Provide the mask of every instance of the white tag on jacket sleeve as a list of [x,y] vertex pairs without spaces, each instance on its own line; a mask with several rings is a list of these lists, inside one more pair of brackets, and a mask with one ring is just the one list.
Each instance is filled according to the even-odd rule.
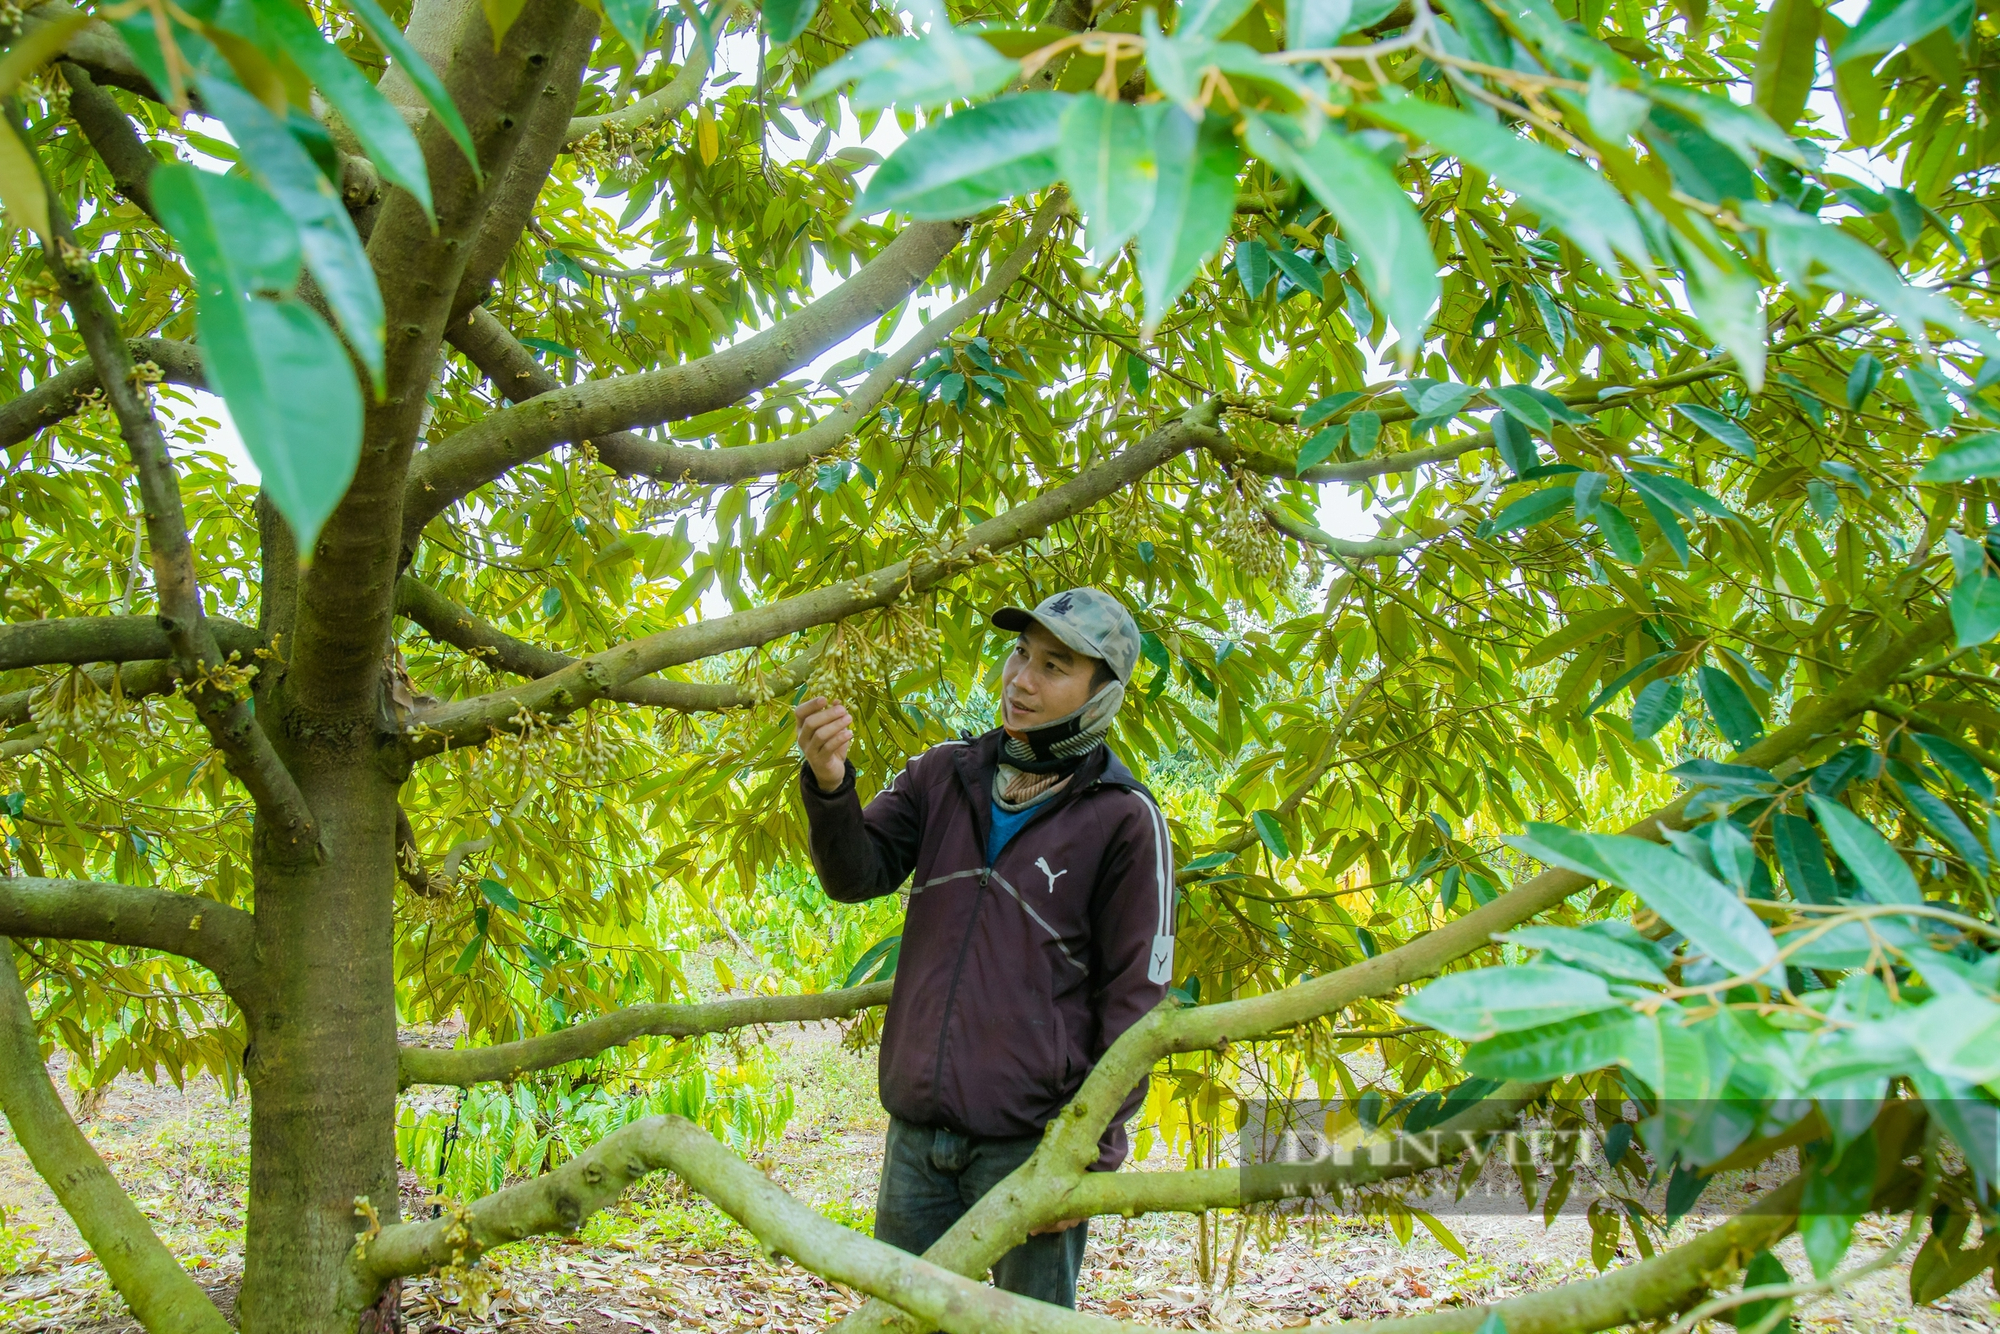
[[1171,934],[1158,934],[1153,939],[1148,974],[1149,981],[1163,985],[1170,984],[1173,972],[1174,938]]

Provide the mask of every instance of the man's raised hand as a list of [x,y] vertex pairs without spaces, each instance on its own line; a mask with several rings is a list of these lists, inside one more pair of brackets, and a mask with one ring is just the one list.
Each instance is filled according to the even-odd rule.
[[815,696],[796,706],[793,711],[797,722],[797,741],[801,752],[822,791],[832,792],[845,778],[845,766],[853,735],[851,715],[842,703]]

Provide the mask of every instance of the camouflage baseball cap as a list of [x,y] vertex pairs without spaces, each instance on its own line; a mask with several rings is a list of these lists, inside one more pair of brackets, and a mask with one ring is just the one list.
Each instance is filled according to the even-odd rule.
[[1129,683],[1140,653],[1140,635],[1133,617],[1115,597],[1093,587],[1076,587],[1044,599],[1033,611],[1017,607],[1002,608],[992,615],[992,623],[1000,629],[1017,632],[1025,630],[1030,623],[1038,623],[1066,645],[1080,653],[1104,660],[1121,682]]

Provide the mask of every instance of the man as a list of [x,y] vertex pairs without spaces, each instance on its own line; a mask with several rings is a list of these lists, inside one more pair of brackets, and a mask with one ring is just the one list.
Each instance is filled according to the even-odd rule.
[[[1169,831],[1152,797],[1103,743],[1139,657],[1138,627],[1120,602],[1095,588],[1076,588],[1047,599],[1032,611],[1009,607],[993,614],[993,625],[1020,635],[1002,670],[1002,727],[974,740],[947,742],[915,758],[863,811],[848,758],[853,720],[840,702],[814,698],[795,709],[812,858],[829,897],[852,903],[892,893],[914,874],[894,990],[882,1036],[878,1089],[890,1119],[874,1235],[920,1255],[983,1194],[1021,1164],[1112,1042],[1162,998],[1172,975],[1175,888]],[[995,1265],[998,1287],[1073,1308],[1088,1222],[1074,1219],[1029,1238]],[[1125,1124],[1144,1096],[1141,1085],[1103,1135],[1095,1170],[1115,1170],[1127,1152]]]

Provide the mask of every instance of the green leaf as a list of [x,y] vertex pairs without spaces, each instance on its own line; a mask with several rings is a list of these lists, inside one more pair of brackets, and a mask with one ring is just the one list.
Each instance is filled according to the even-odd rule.
[[[601,0],[603,12],[612,29],[635,55],[642,59],[646,53],[657,8],[653,0]],[[782,45],[796,37],[810,20],[817,0],[774,0],[773,4],[766,4],[763,10],[767,35],[773,43]],[[779,37],[779,26],[787,16],[797,23],[791,37]],[[792,6],[789,16],[785,13],[788,3]]]
[[[1521,136],[1511,130],[1436,103],[1409,96],[1389,96],[1387,100],[1362,104],[1373,119],[1398,128],[1486,171],[1564,233],[1604,269],[1616,274],[1620,254],[1642,271],[1651,271],[1652,260],[1635,213],[1602,176],[1583,162]],[[1392,94],[1402,91],[1392,84],[1385,91]]]
[[1574,494],[1572,487],[1558,485],[1549,487],[1512,502],[1480,524],[1476,531],[1479,538],[1488,538],[1533,526],[1558,516],[1571,505]]
[[1503,409],[1507,416],[1538,433],[1546,435],[1552,430],[1553,422],[1548,408],[1527,385],[1507,385],[1486,390],[1486,395]]
[[1956,647],[1966,648],[1984,644],[2000,632],[2000,576],[1983,573],[1959,580],[1951,595],[1950,612],[1956,636]]
[[350,216],[337,191],[285,127],[262,104],[241,89],[214,76],[199,76],[195,82],[210,110],[227,124],[248,166],[296,224],[305,261],[355,355],[368,370],[379,392],[384,382],[384,308],[374,274]]
[[285,0],[252,0],[259,24],[276,39],[278,45],[312,80],[356,138],[385,180],[404,189],[421,205],[427,218],[434,218],[428,174],[419,145],[402,116],[340,49],[327,41],[303,11]]
[[1380,415],[1371,409],[1353,413],[1347,423],[1349,450],[1358,458],[1364,458],[1373,454],[1378,442],[1381,423]]
[[1180,7],[1176,30],[1177,34],[1190,34],[1220,40],[1250,8],[1252,0],[1188,0]]
[[[856,110],[931,109],[956,101],[977,99],[1005,88],[1018,75],[1020,66],[980,38],[957,31],[940,12],[932,16],[930,29],[922,36],[870,40],[821,71],[801,94],[801,101],[812,101],[853,80],[849,101]],[[1058,94],[1042,93],[1024,96],[1054,97]]]
[[1833,54],[1834,64],[1843,65],[1870,56],[1879,56],[1901,46],[1914,45],[1933,32],[1961,23],[1974,11],[1972,0],[1873,0]]
[[518,898],[505,884],[492,878],[488,877],[480,879],[479,886],[483,896],[493,905],[513,914],[519,915],[521,908]]
[[1470,1045],[1461,1062],[1466,1072],[1488,1078],[1540,1082],[1613,1066],[1628,1058],[1636,1045],[1657,1037],[1654,1022],[1628,1009],[1605,1009],[1537,1027],[1505,1032]]
[[1980,880],[1989,879],[1992,869],[1988,854],[1956,811],[1917,781],[1915,774],[1899,762],[1891,762],[1891,783],[1930,828],[1945,839]]
[[1249,239],[1238,243],[1233,249],[1233,263],[1248,298],[1254,301],[1261,297],[1274,275],[1274,267],[1271,262],[1269,248],[1261,240]]
[[1252,814],[1252,825],[1258,837],[1273,858],[1280,860],[1289,859],[1291,855],[1279,817],[1271,810],[1258,810]]
[[1342,235],[1354,246],[1369,291],[1384,309],[1396,331],[1404,363],[1414,360],[1442,291],[1424,222],[1390,170],[1354,137],[1329,127],[1309,147],[1296,147],[1272,118],[1255,114],[1246,121],[1246,141],[1253,152],[1282,171],[1301,180],[1340,223]]
[[1158,173],[1153,119],[1166,108],[1157,103],[1147,109],[1090,95],[1073,97],[1059,124],[1056,162],[1086,220],[1086,244],[1098,264],[1103,265],[1137,232],[1153,210]]
[[1397,0],[1286,0],[1286,48],[1293,50],[1318,50],[1332,46],[1349,33],[1369,26],[1395,11]]
[[1786,206],[1745,202],[1741,209],[1743,219],[1764,230],[1769,260],[1790,285],[1804,292],[1819,284],[1865,298],[1893,318],[1912,340],[1926,341],[1928,324],[1949,329],[1979,346],[1989,356],[2000,355],[2000,339],[1990,327],[1968,317],[1957,305],[1935,291],[1909,286],[1891,263],[1864,242],[1839,227],[1821,223]]
[[1805,903],[1830,905],[1836,902],[1837,892],[1819,835],[1808,821],[1799,816],[1778,812],[1773,815],[1771,829],[1775,849],[1788,886],[1794,897]]
[[1315,297],[1324,298],[1324,283],[1319,273],[1305,257],[1293,251],[1278,249],[1270,252],[1271,261],[1299,288],[1312,293]]
[[248,453],[261,471],[263,490],[291,525],[301,557],[310,553],[321,528],[346,491],[358,463],[362,425],[362,396],[341,343],[316,313],[293,300],[274,301],[248,296],[250,288],[283,289],[296,279],[300,253],[295,233],[274,200],[247,179],[209,175],[185,164],[163,164],[150,178],[155,207],[177,242],[198,288],[196,318],[210,384],[223,398]]
[[1984,803],[1991,804],[1996,796],[1994,784],[1981,762],[1957,743],[1945,737],[1928,733],[1915,732],[1908,735],[1930,755],[1932,759],[1956,778]]
[[1615,507],[1599,504],[1591,518],[1614,553],[1623,561],[1636,565],[1644,559],[1644,550],[1636,530],[1627,516]]
[[[766,33],[775,45],[789,45],[804,33],[816,12],[818,0],[763,0],[762,12]],[[641,44],[628,37],[628,43],[635,51],[643,49]],[[651,0],[637,0],[645,5],[650,15],[652,7]],[[622,36],[625,28],[619,27]]]
[[877,981],[894,976],[898,961],[902,936],[899,932],[877,941],[864,952],[844,980],[843,987],[854,987],[868,981]]
[[1609,870],[1587,835],[1553,823],[1529,821],[1526,835],[1502,836],[1503,843],[1549,865],[1564,868],[1593,879],[1609,878]]
[[1558,965],[1539,964],[1509,967],[1485,967],[1443,976],[1400,1003],[1399,1011],[1412,1022],[1427,1024],[1463,1041],[1478,1041],[1501,1033],[1535,1028],[1577,1016],[1617,1008],[1623,1003],[1611,996],[1605,980],[1596,974]]
[[2000,476],[2000,433],[1982,432],[1945,447],[1916,475],[1919,482],[1956,482]]
[[1879,903],[1921,905],[1924,900],[1913,873],[1875,827],[1840,804],[1809,792],[1806,797],[1829,843],[1872,899]]
[[1582,716],[1588,718],[1644,673],[1673,656],[1672,651],[1663,651],[1651,655],[1621,674],[1599,692],[1583,710]]
[[855,216],[870,216],[893,208],[917,219],[942,220],[968,216],[996,202],[1046,186],[1059,175],[1056,159],[1062,120],[1071,99],[1064,94],[1042,92],[1012,95],[959,111],[914,133],[876,171],[854,207]]
[[1698,686],[1711,718],[1734,750],[1741,751],[1763,736],[1763,721],[1739,684],[1722,668],[1704,664],[1697,672]]
[[1790,132],[1804,111],[1815,78],[1822,12],[1817,0],[1776,0],[1763,17],[1759,44],[1753,72],[1753,103],[1767,114],[1782,131]]
[[1494,937],[1547,953],[1563,961],[1613,978],[1664,986],[1669,980],[1658,965],[1640,950],[1595,930],[1549,926],[1532,926]]
[[1845,382],[1845,399],[1850,409],[1858,411],[1873,392],[1879,382],[1884,370],[1883,363],[1872,354],[1864,352],[1858,356]]
[[377,47],[412,83],[470,163],[476,180],[484,179],[477,152],[468,128],[436,71],[415,51],[399,27],[381,7],[377,0],[347,0],[347,4]]
[[1700,513],[1727,519],[1737,517],[1726,505],[1714,496],[1670,475],[1634,470],[1626,473],[1626,480],[1644,495],[1654,497],[1691,522],[1697,521]]
[[1650,683],[1641,691],[1634,704],[1630,724],[1634,736],[1642,740],[1654,736],[1680,713],[1685,697],[1685,685],[1677,678],[1664,678]]
[[1163,673],[1171,670],[1171,655],[1161,639],[1153,631],[1146,631],[1141,634],[1140,645],[1142,656],[1157,667]]
[[1753,394],[1763,387],[1766,359],[1766,323],[1761,303],[1762,284],[1740,259],[1725,250],[1723,259],[1713,258],[1698,245],[1676,242],[1676,247],[1683,260],[1683,277],[1688,302],[1703,331],[1735,358]]
[[1158,172],[1152,208],[1138,234],[1138,268],[1145,296],[1145,330],[1149,334],[1191,284],[1206,259],[1215,252],[1227,236],[1234,219],[1236,177],[1241,166],[1234,139],[1221,119],[1206,117],[1198,127],[1178,106],[1166,108],[1155,123],[1153,153]]
[[1732,891],[1685,857],[1656,843],[1621,835],[1589,835],[1589,842],[1616,882],[1636,895],[1700,950],[1736,975],[1757,972],[1774,959],[1778,950],[1768,930]]
[[454,975],[461,976],[470,972],[486,942],[485,935],[478,935],[464,947],[453,966],[452,971]]
[[1800,1202],[1799,1225],[1803,1245],[1816,1278],[1823,1280],[1833,1273],[1849,1247],[1853,1226],[1869,1211],[1877,1170],[1876,1140],[1865,1133],[1852,1141],[1836,1158],[1833,1145],[1823,1141],[1813,1146]]
[[1302,445],[1294,469],[1294,474],[1298,475],[1329,458],[1337,449],[1348,433],[1349,423],[1337,423],[1319,431]]
[[1935,372],[1924,366],[1916,365],[1903,369],[1902,379],[1925,422],[1934,430],[1943,430],[1949,427],[1957,414],[1947,395],[1945,383]]
[[1708,407],[1686,403],[1674,404],[1676,410],[1726,447],[1746,458],[1755,460],[1757,452],[1756,442],[1736,419]]
[[[1738,1310],[1738,1320],[1740,1328],[1760,1330],[1764,1334],[1794,1334],[1794,1324],[1788,1315],[1776,1316],[1780,1308],[1790,1311],[1790,1300],[1773,1298],[1746,1302]],[[1746,1289],[1790,1285],[1792,1281],[1782,1262],[1767,1249],[1759,1252],[1751,1260],[1745,1270],[1742,1286]],[[1807,64],[1811,63],[1812,55],[1808,47]],[[1805,6],[1809,0],[1798,0]],[[1808,69],[1807,82],[1812,77]]]

